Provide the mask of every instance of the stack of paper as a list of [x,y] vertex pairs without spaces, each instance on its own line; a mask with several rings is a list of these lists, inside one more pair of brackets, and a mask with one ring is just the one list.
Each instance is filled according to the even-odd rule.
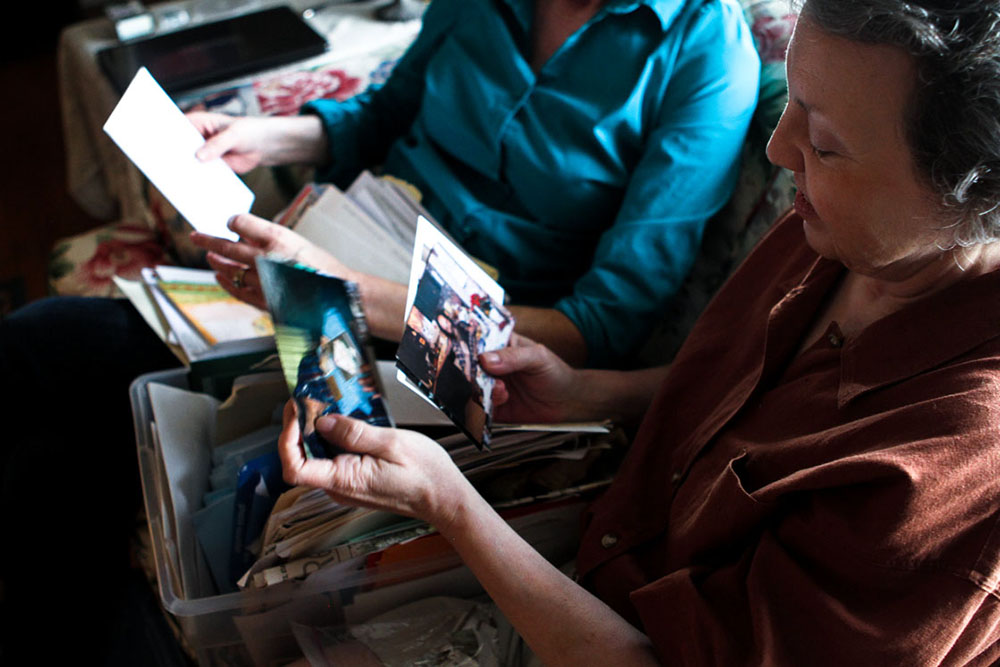
[[150,326],[184,364],[190,366],[204,362],[226,358],[243,359],[248,355],[263,355],[274,350],[274,330],[270,315],[233,297],[218,285],[213,271],[165,266],[143,269],[141,282],[134,282],[115,277],[116,284],[136,307]]
[[[430,525],[383,512],[342,506],[331,500],[324,492],[284,485],[276,447],[282,408],[287,397],[284,380],[278,372],[236,378],[231,396],[224,403],[202,394],[151,384],[150,397],[158,428],[151,429],[164,450],[166,470],[171,479],[191,479],[191,484],[173,497],[177,533],[190,545],[175,567],[191,585],[189,595],[206,595],[205,586],[214,581],[214,592],[260,587],[311,576],[375,576],[385,564],[453,558]],[[496,429],[490,451],[483,451],[454,425],[446,427],[441,413],[407,389],[398,386],[392,362],[378,362],[379,382],[387,387],[395,415],[405,427],[417,426],[433,433],[473,484],[497,509],[535,525],[558,503],[578,500],[609,482],[624,448],[622,438],[606,424],[555,425],[553,432]],[[261,424],[249,429],[245,418],[238,420],[242,431],[229,423],[233,409],[261,413]],[[420,566],[413,569],[413,577],[427,573]],[[203,573],[194,571],[204,562]]]
[[331,184],[307,184],[287,209],[277,220],[325,250],[352,269],[403,284],[408,281],[417,219],[425,212],[408,192],[392,180],[375,177],[367,171],[361,174],[345,193]]
[[[321,490],[296,487],[279,496],[261,536],[259,557],[239,579],[240,588],[260,588],[292,579],[302,579],[317,570],[338,567],[348,571],[373,566],[381,560],[373,555],[436,534],[429,524],[376,510],[342,506],[331,499]],[[567,432],[553,433],[506,432],[497,434],[492,451],[482,453],[468,437],[457,433],[440,440],[480,492],[499,510],[512,511],[512,516],[525,516],[549,510],[554,502],[575,498],[606,486],[610,481],[622,450],[620,437],[604,428],[604,435]]]

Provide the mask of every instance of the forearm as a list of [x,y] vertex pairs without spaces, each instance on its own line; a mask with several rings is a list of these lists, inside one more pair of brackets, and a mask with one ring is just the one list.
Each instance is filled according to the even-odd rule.
[[401,340],[404,328],[407,286],[377,277],[352,271],[343,277],[358,283],[365,315],[372,335],[386,340],[395,341]]
[[262,154],[262,164],[270,166],[290,164],[304,164],[316,166],[322,165],[329,161],[330,151],[325,131],[319,118],[313,115],[304,115],[266,119],[275,131],[269,133],[269,140]]
[[670,366],[660,366],[636,371],[623,371],[584,369],[577,371],[573,387],[575,392],[574,403],[578,406],[570,421],[592,421],[600,419],[608,419],[621,424],[634,424],[639,422],[647,410],[654,394],[662,383]]
[[438,527],[479,580],[487,592],[543,663],[549,665],[610,664],[657,664],[649,639],[601,601],[568,578],[529,545],[470,487],[454,518],[445,526]]

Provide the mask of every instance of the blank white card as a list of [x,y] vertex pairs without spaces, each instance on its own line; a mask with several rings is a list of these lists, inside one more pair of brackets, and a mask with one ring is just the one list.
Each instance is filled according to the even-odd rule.
[[249,211],[255,195],[221,158],[206,162],[196,159],[195,153],[206,141],[145,68],[140,68],[104,125],[104,130],[129,158],[160,191],[181,215],[199,232],[236,241],[237,237],[226,225],[231,216]]

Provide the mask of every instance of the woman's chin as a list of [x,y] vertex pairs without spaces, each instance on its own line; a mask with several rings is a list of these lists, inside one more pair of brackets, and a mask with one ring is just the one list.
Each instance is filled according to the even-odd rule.
[[803,230],[807,244],[819,255],[825,258],[833,260],[839,260],[834,248],[817,217],[811,220],[803,218]]

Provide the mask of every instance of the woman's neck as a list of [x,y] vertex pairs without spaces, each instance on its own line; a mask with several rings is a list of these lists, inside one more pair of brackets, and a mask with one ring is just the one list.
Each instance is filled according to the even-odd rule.
[[876,276],[856,275],[854,281],[857,290],[856,299],[859,303],[868,303],[872,309],[889,314],[956,284],[993,271],[1000,268],[1000,243],[979,244],[968,248],[957,247],[939,252],[907,276],[888,280]]
[[848,339],[856,337],[872,323],[949,287],[1000,268],[1000,242],[956,249],[945,251],[906,277],[889,280],[849,270],[830,297],[802,343],[800,351],[812,345],[829,327],[831,322],[836,322],[842,334]]
[[530,63],[533,71],[537,74],[545,64],[564,43],[573,34],[595,15],[603,4],[605,0],[537,0],[532,31],[532,48]]

